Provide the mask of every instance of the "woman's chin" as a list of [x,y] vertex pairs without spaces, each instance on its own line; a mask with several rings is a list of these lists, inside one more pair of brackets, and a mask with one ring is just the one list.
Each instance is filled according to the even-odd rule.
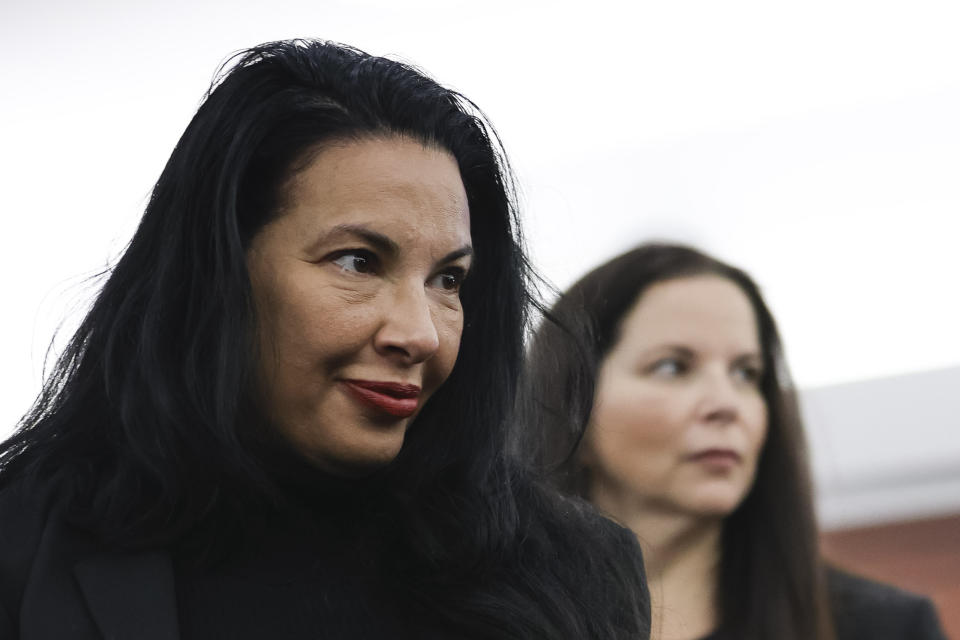
[[373,475],[393,462],[399,454],[401,446],[395,446],[379,447],[375,449],[351,452],[347,455],[331,455],[327,452],[303,453],[304,456],[310,465],[319,470],[335,476],[347,478],[364,478]]
[[345,478],[353,478],[360,479],[372,476],[388,466],[396,457],[397,455],[372,458],[367,458],[342,461],[315,463],[318,468],[330,474]]
[[703,517],[716,518],[725,518],[734,512],[743,500],[745,492],[737,488],[731,488],[724,490],[715,488],[709,491],[699,492],[683,501],[685,510]]

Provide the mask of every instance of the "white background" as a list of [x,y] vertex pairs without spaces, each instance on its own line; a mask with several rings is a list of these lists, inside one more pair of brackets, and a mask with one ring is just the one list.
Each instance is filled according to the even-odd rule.
[[[960,222],[960,11],[956,2],[834,0],[795,2],[524,2],[431,0],[164,2],[0,0],[0,301],[0,437],[11,430],[39,389],[46,350],[58,324],[68,336],[96,285],[87,279],[115,259],[132,233],[151,187],[219,64],[233,51],[267,40],[301,36],[325,37],[412,62],[477,102],[497,126],[519,177],[528,243],[536,263],[559,288],[619,251],[651,237],[690,241],[749,270],[760,283],[781,326],[794,375],[801,387],[817,387],[960,365]],[[926,426],[931,448],[955,446],[959,424]]]

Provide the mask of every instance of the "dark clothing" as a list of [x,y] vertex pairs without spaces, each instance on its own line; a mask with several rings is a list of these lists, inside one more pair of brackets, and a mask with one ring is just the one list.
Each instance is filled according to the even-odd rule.
[[0,492],[0,640],[128,640],[241,640],[247,638],[371,639],[440,638],[428,628],[417,628],[411,636],[389,596],[353,535],[354,531],[325,523],[303,509],[272,520],[240,559],[207,567],[191,557],[160,551],[124,553],[104,548],[92,537],[67,524],[55,495],[29,496],[14,486]]
[[405,638],[404,624],[392,607],[394,600],[374,569],[362,555],[352,537],[303,514],[272,522],[249,553],[240,559],[212,568],[194,566],[190,561],[173,562],[181,640],[230,640],[248,638],[356,638],[360,639]]
[[934,608],[929,599],[901,590],[892,586],[876,582],[833,569],[828,572],[828,584],[838,640],[947,640]]
[[[364,500],[345,500],[331,509],[330,495],[298,495],[297,507],[255,523],[245,522],[234,531],[213,538],[220,547],[246,533],[241,553],[211,563],[198,551],[203,545],[179,544],[176,549],[123,553],[72,525],[59,493],[49,489],[42,495],[26,491],[16,482],[0,489],[0,640],[202,640],[263,638],[290,640],[446,640],[465,637],[499,638],[500,612],[492,608],[479,610],[491,622],[475,633],[468,632],[472,619],[444,618],[431,602],[424,602],[404,572],[381,575],[384,542],[397,534],[397,527],[375,526],[380,535],[371,534],[369,521],[352,517],[347,505],[365,504]],[[565,560],[571,551],[558,555],[545,580],[588,592],[598,588],[609,594],[594,610],[593,620],[607,620],[623,632],[615,637],[648,637],[635,632],[633,597],[628,605],[603,577],[625,567],[642,575],[639,550],[632,534],[597,516],[597,526],[617,553],[609,555],[610,564],[593,567],[599,577],[590,577]],[[529,616],[531,631],[544,620],[554,602],[540,592],[522,593],[523,584],[504,579],[497,584],[517,589],[516,602],[530,602],[530,609],[510,610],[512,615]],[[550,638],[583,637],[561,632],[547,634]],[[510,638],[525,624],[513,620]],[[481,607],[493,602],[476,595]],[[487,580],[498,580],[498,575],[487,574]]]
[[[929,599],[835,569],[829,569],[827,575],[828,586],[835,625],[837,640],[946,640],[934,608]],[[722,632],[717,632],[702,640],[729,640]]]

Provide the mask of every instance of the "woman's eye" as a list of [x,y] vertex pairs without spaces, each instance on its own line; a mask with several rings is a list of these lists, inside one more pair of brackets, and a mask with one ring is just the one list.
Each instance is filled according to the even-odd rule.
[[680,375],[685,372],[686,368],[684,363],[675,358],[664,358],[657,361],[649,368],[649,372],[654,375],[664,377],[675,377]]
[[433,277],[430,284],[439,288],[445,291],[458,292],[466,275],[466,271],[462,268],[456,267],[445,270]]
[[342,253],[332,260],[333,264],[339,266],[343,271],[363,274],[372,273],[376,270],[376,259],[375,255],[367,251],[361,250],[351,250]]
[[757,366],[739,366],[734,369],[733,375],[736,380],[750,384],[758,384],[762,376],[762,371]]

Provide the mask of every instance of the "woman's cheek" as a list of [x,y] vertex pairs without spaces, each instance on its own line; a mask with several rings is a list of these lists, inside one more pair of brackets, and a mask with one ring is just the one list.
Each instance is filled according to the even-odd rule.
[[655,453],[676,436],[669,410],[669,403],[665,403],[662,393],[652,393],[641,384],[633,380],[632,384],[622,383],[615,385],[608,384],[596,408],[594,423],[595,437],[597,441],[597,451],[605,457],[617,458]]

